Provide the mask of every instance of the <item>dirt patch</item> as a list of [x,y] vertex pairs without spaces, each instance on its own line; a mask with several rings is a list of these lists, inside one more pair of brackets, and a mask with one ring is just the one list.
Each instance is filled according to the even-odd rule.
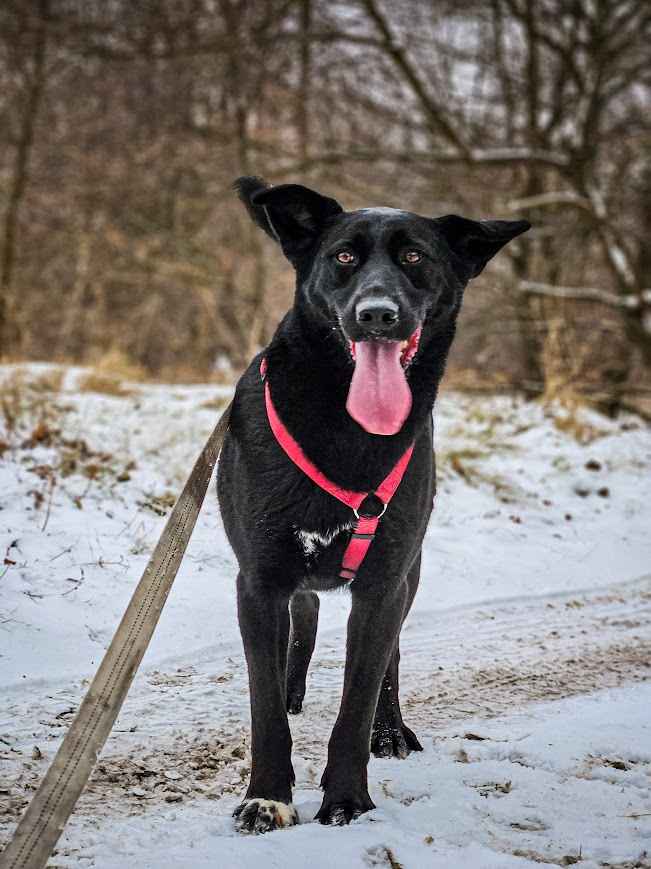
[[651,869],[651,859],[645,850],[637,859],[614,863],[606,862],[599,863],[599,866],[605,869]]
[[428,686],[410,693],[401,704],[408,723],[433,728],[442,720],[459,719],[470,716],[495,717],[517,706],[536,701],[554,700],[619,686],[629,682],[651,680],[651,642],[640,641],[632,645],[615,644],[601,649],[576,653],[566,657],[560,656],[521,665],[501,664],[493,668],[472,669],[463,667],[459,670],[435,673]]
[[544,855],[529,849],[516,849],[511,852],[513,856],[525,858],[533,862],[550,865],[567,866],[578,864],[583,860],[579,854],[575,855],[566,855],[558,856]]
[[[203,734],[201,739],[192,740],[182,737],[162,746],[135,746],[126,756],[109,756],[100,760],[76,809],[76,813],[100,817],[108,815],[126,816],[143,813],[153,801],[173,803],[199,798],[219,799],[224,794],[241,791],[250,771],[246,735],[243,730],[227,737],[222,733]],[[17,819],[27,804],[51,761],[39,751],[33,751],[32,759],[24,762],[16,778],[0,780],[0,824]]]

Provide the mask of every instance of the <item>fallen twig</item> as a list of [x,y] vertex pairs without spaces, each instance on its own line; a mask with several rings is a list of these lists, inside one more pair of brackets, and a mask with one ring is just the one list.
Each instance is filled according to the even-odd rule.
[[46,529],[49,521],[51,510],[53,495],[54,490],[56,485],[56,480],[53,473],[50,477],[49,486],[48,500],[46,509],[46,513],[43,525],[40,531],[44,532]]

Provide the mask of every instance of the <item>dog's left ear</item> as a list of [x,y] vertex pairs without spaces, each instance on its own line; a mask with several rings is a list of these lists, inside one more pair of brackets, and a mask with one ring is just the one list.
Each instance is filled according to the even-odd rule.
[[453,251],[463,262],[470,272],[469,279],[479,275],[489,260],[506,244],[514,238],[531,228],[531,224],[525,220],[508,221],[504,220],[495,220],[475,221],[455,215],[446,215],[433,221]]
[[245,182],[253,179],[239,179],[236,183],[239,192],[255,222],[273,238],[278,241],[288,259],[292,260],[312,243],[323,230],[330,219],[343,212],[343,208],[336,200],[322,195],[313,190],[298,184],[286,184],[273,187],[264,187],[259,183],[257,188]]

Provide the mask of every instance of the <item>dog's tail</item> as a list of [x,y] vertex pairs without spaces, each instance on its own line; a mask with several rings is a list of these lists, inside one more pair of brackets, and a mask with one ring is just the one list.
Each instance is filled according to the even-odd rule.
[[245,206],[254,223],[266,232],[274,241],[279,241],[274,228],[269,219],[265,206],[253,204],[255,195],[271,188],[270,184],[260,177],[256,176],[242,176],[235,181],[233,185],[234,189]]

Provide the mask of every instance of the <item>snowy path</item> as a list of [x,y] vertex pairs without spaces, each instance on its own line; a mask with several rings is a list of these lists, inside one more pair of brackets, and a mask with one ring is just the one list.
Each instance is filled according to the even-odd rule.
[[[230,815],[244,790],[248,769],[248,690],[234,602],[235,562],[224,538],[214,496],[207,502],[156,634],[92,781],[60,843],[51,866],[101,869],[225,867],[354,867],[498,869],[553,864],[624,869],[651,865],[651,777],[651,431],[632,416],[613,422],[583,411],[575,419],[518,399],[445,395],[437,402],[436,439],[440,483],[435,513],[425,541],[421,587],[402,635],[401,691],[405,721],[416,730],[426,750],[403,761],[371,759],[368,782],[377,809],[344,830],[310,824],[321,800],[318,784],[341,693],[348,595],[323,596],[318,639],[303,714],[292,720],[300,827],[260,837],[235,836]],[[0,434],[0,621],[0,843],[5,839],[54,753],[162,528],[164,514],[226,397],[227,388],[134,385],[121,397],[77,391],[75,371],[65,370],[61,386],[50,390],[51,366],[30,366],[23,371],[11,409],[16,421]]]
[[[598,724],[599,743],[590,726],[603,701],[601,691],[651,679],[651,581],[651,577],[591,592],[552,595],[416,615],[406,623],[402,644],[402,690],[405,719],[422,736],[426,751],[403,762],[373,759],[370,770],[371,794],[379,809],[359,824],[362,834],[343,833],[351,850],[348,865],[366,865],[378,843],[378,865],[392,865],[381,856],[383,842],[404,866],[433,865],[438,848],[462,847],[458,824],[474,818],[473,841],[482,844],[481,866],[507,866],[490,855],[521,851],[560,859],[582,842],[584,855],[630,857],[639,855],[651,830],[646,812],[651,811],[651,685],[620,691],[626,714],[626,730],[610,718]],[[120,824],[135,838],[130,846],[120,834],[122,861],[143,860],[142,842],[165,824],[169,840],[186,837],[187,810],[199,826],[196,835],[210,838],[205,860],[218,859],[224,847],[240,865],[254,866],[266,847],[232,839],[230,816],[247,774],[248,697],[242,653],[235,645],[205,650],[190,667],[185,656],[139,675],[95,776],[60,846],[60,856],[104,869],[121,864],[109,857]],[[304,822],[310,821],[319,804],[318,782],[341,688],[343,636],[338,629],[322,632],[311,669],[304,714],[292,719],[297,783],[296,804]],[[67,689],[52,694],[43,702],[10,695],[7,712],[13,721],[9,751],[4,753],[16,813],[43,771],[81,694]],[[558,806],[549,801],[550,778],[557,779],[558,799],[573,803],[578,788],[590,805],[591,793],[583,781],[598,782],[595,812],[608,785],[620,814],[643,815],[609,827],[594,817],[575,817],[572,842],[555,820]],[[198,856],[169,858],[166,847],[147,866],[197,865]],[[435,843],[427,845],[404,832],[426,820]],[[469,805],[451,818],[446,789]],[[571,731],[570,750],[565,760],[549,747],[564,744],[563,727]],[[277,849],[279,835],[290,854],[295,830],[272,836]],[[323,836],[324,846],[331,833],[312,825],[312,836]],[[588,700],[570,703],[562,698],[588,694]],[[554,722],[546,745],[545,722]],[[36,744],[43,758],[31,757]]]
[[230,812],[238,801],[233,797],[156,807],[145,814],[83,822],[77,817],[62,840],[54,866],[91,866],[103,869],[123,869],[134,864],[143,869],[212,869],[216,867],[314,869],[385,867],[389,869],[509,869],[533,869],[542,863],[565,866],[580,862],[582,869],[648,869],[651,751],[648,710],[651,705],[651,686],[647,684],[526,707],[491,720],[467,719],[461,728],[452,722],[434,734],[422,734],[425,751],[404,761],[372,761],[370,792],[378,808],[345,828],[324,828],[310,822],[320,803],[320,794],[301,768],[294,798],[300,814],[301,826],[257,837],[234,834]]

